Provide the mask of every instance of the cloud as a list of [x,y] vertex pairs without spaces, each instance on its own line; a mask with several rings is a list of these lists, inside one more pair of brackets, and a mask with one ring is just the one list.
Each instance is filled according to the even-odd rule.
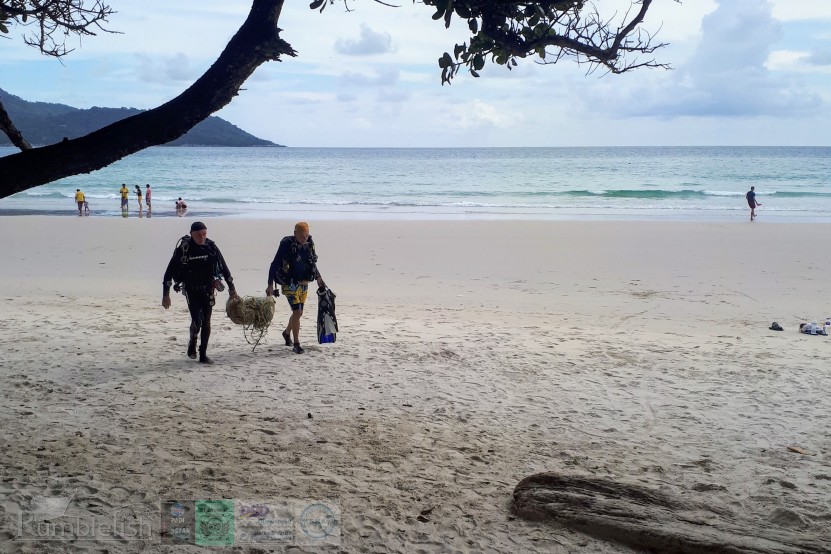
[[406,101],[410,98],[409,94],[405,92],[388,89],[384,89],[378,92],[378,101],[382,102],[395,103],[401,103]]
[[831,50],[826,50],[824,51],[817,51],[813,52],[808,56],[806,60],[810,65],[821,66],[831,66]]
[[194,80],[196,76],[195,71],[190,68],[190,62],[188,57],[182,53],[178,53],[166,58],[160,59],[153,58],[145,54],[137,54],[138,61],[137,72],[139,79],[145,82],[158,83],[172,83],[189,82]]
[[339,86],[366,87],[393,86],[398,82],[400,74],[398,68],[392,67],[379,67],[375,69],[375,75],[373,76],[358,72],[344,72],[339,78]]
[[361,24],[360,39],[338,39],[335,43],[335,50],[341,54],[353,56],[365,56],[389,53],[393,51],[391,35],[385,32],[375,32],[367,24]]
[[459,126],[468,129],[473,128],[494,127],[498,128],[509,127],[518,124],[522,119],[520,115],[515,113],[503,113],[497,108],[478,99],[474,99],[473,102],[463,108],[459,116]]
[[348,103],[352,103],[358,100],[358,98],[356,95],[348,93],[338,92],[336,95],[336,101],[341,102]]
[[[618,115],[672,117],[710,117],[792,116],[813,113],[822,106],[821,96],[803,89],[798,82],[772,70],[794,62],[791,56],[772,55],[772,46],[782,38],[783,32],[780,22],[773,18],[770,3],[766,0],[719,0],[718,7],[702,19],[701,37],[697,48],[688,63],[678,65],[679,69],[657,77],[651,76],[649,86],[638,84],[621,96],[619,87],[613,90],[604,86],[605,95],[619,93],[612,104]],[[777,66],[767,65],[770,58]],[[598,105],[596,97],[592,105]]]

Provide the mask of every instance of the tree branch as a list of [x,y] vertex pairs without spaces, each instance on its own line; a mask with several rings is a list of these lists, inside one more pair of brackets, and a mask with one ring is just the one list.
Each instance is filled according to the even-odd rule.
[[[443,18],[448,26],[453,14],[467,20],[472,35],[469,43],[456,44],[452,56],[447,52],[439,60],[442,83],[449,83],[462,67],[467,67],[475,78],[488,60],[509,69],[517,65],[517,59],[538,55],[542,64],[553,64],[565,57],[573,58],[578,65],[587,63],[594,67],[604,67],[612,73],[622,73],[638,67],[669,67],[651,60],[643,63],[636,59],[627,62],[626,55],[650,54],[666,44],[652,44],[653,36],[640,28],[653,0],[633,0],[621,26],[614,28],[610,21],[602,20],[595,6],[582,0],[420,0],[425,4],[436,8],[434,19]],[[640,3],[637,13],[629,22],[629,10]]]
[[[73,50],[66,48],[66,40],[69,35],[95,35],[95,29],[107,32],[113,32],[101,26],[115,11],[101,0],[94,0],[89,8],[90,0],[0,0],[0,24],[7,18],[12,18],[14,24],[24,27],[32,25],[36,28],[29,36],[23,36],[24,43],[37,48],[45,55],[61,58]],[[3,33],[8,33],[8,27],[0,28]]]
[[1,101],[0,103],[0,131],[3,131],[8,137],[14,146],[18,147],[21,150],[30,150],[32,147],[25,139],[13,123]]
[[0,198],[68,176],[95,171],[138,151],[174,140],[188,131],[195,125],[231,102],[249,76],[263,63],[272,60],[279,61],[282,55],[297,56],[290,45],[279,37],[280,29],[276,26],[285,0],[254,0],[249,16],[213,65],[190,87],[176,98],[156,108],[122,120],[82,137],[0,158]]

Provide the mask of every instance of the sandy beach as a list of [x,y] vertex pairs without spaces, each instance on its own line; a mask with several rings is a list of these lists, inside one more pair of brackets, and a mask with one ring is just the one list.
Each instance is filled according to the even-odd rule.
[[[193,219],[42,217],[0,217],[0,306],[0,424],[3,453],[0,457],[0,552],[171,552],[154,541],[20,541],[13,526],[18,512],[30,509],[34,499],[73,497],[72,508],[99,515],[122,505],[152,517],[163,499],[322,500],[338,508],[341,552],[631,552],[628,548],[552,524],[526,521],[510,513],[513,488],[525,477],[543,471],[608,478],[742,513],[763,528],[774,528],[831,544],[831,365],[831,338],[799,334],[798,324],[831,316],[831,260],[820,245],[831,226],[737,222],[310,221],[324,278],[338,296],[338,343],[318,346],[314,338],[316,300],[310,301],[301,332],[307,354],[295,356],[279,337],[290,310],[281,296],[272,329],[255,352],[221,309],[214,312],[210,351],[217,365],[203,366],[185,357],[189,318],[183,297],[175,294],[171,310],[161,308],[161,279],[176,241]],[[268,268],[280,238],[291,232],[293,221],[221,218],[204,220],[232,270],[240,295],[263,296]],[[773,320],[785,327],[781,333],[767,330]],[[308,543],[295,551],[326,550]]]

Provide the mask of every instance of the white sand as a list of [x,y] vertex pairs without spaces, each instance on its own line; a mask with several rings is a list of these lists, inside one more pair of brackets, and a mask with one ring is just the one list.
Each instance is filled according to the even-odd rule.
[[[756,223],[582,222],[311,222],[324,278],[338,296],[339,342],[318,347],[314,340],[316,301],[311,300],[301,333],[308,354],[299,357],[279,343],[289,308],[280,297],[276,324],[255,354],[223,312],[215,312],[210,354],[218,364],[206,367],[185,358],[188,317],[183,297],[175,294],[171,311],[160,308],[161,277],[174,245],[193,219],[122,219],[51,217],[2,217],[1,231],[0,408],[0,500],[7,517],[29,490],[72,489],[92,508],[131,504],[152,513],[159,498],[330,499],[342,510],[342,549],[351,552],[569,552],[628,552],[625,548],[560,528],[516,519],[508,513],[513,488],[523,477],[542,470],[606,477],[724,506],[760,521],[831,541],[831,439],[829,409],[831,338],[799,335],[798,323],[831,315],[831,262],[823,245],[831,227]],[[231,267],[240,294],[263,295],[266,272],[280,238],[291,231],[291,222],[225,219],[205,221]],[[16,543],[7,523],[0,535],[0,551],[74,551],[64,543]],[[108,551],[168,551],[165,547],[126,542],[91,545]],[[774,319],[786,327],[783,333],[766,330]]]

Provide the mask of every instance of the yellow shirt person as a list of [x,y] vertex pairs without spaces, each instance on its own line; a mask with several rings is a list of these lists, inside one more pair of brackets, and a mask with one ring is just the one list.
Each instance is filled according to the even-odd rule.
[[82,215],[83,210],[85,201],[85,195],[80,189],[76,189],[75,198],[78,207],[79,215]]
[[121,199],[121,206],[122,210],[128,209],[128,202],[130,191],[127,187],[126,184],[122,184],[120,191]]

